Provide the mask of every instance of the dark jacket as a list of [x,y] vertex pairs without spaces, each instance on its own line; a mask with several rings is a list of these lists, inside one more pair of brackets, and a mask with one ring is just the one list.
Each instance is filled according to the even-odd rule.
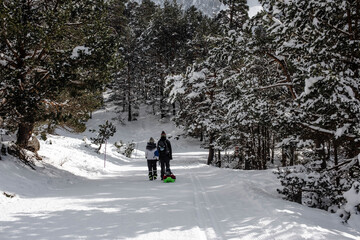
[[[172,150],[170,141],[165,138],[167,137],[161,137],[157,144],[157,149],[159,153],[159,160],[162,161],[167,161],[172,159]],[[161,151],[159,147],[163,145],[167,146],[166,147],[165,151]]]

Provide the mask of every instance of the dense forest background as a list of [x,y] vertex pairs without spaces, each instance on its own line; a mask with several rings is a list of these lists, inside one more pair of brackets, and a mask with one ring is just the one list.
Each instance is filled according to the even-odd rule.
[[[149,0],[144,0],[140,3],[124,0],[100,1],[96,0],[66,1],[2,0],[0,4],[0,106],[1,128],[16,133],[18,149],[27,148],[32,133],[52,133],[57,126],[69,127],[74,131],[85,131],[85,123],[91,116],[91,112],[104,104],[103,94],[106,89],[111,95],[110,100],[118,105],[118,121],[136,121],[140,104],[146,104],[151,112],[161,119],[170,117],[179,126],[185,128],[187,135],[201,139],[203,146],[209,150],[208,164],[224,167],[261,170],[273,165],[277,158],[281,164],[278,174],[285,189],[279,190],[287,199],[334,212],[347,202],[344,193],[353,187],[359,191],[360,171],[359,165],[360,143],[360,2],[355,0],[323,0],[291,1],[259,0],[264,10],[250,19],[246,0],[221,0],[228,7],[210,18],[194,7],[184,8],[175,2],[165,2],[162,7]],[[344,220],[350,217],[350,211],[343,211]]]

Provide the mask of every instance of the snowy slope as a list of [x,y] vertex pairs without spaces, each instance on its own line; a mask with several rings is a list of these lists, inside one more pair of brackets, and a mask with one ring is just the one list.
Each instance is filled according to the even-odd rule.
[[[227,8],[218,0],[176,0],[177,3],[181,5],[185,9],[190,8],[188,7],[194,6],[199,9],[205,14],[209,16],[212,16],[217,13],[221,10],[225,8]],[[254,16],[258,12],[262,10],[262,8],[258,1],[259,0],[247,0],[247,1],[249,8],[249,15],[250,17]],[[162,5],[165,1],[166,0],[152,0],[157,4]],[[141,0],[135,0],[133,1],[141,2]]]
[[[92,133],[74,134],[64,131],[58,131],[59,135],[50,136],[46,142],[42,141],[40,155],[45,158],[36,171],[28,169],[9,156],[0,162],[0,239],[131,239],[197,239],[337,239],[360,239],[360,229],[341,224],[339,218],[333,214],[282,200],[275,190],[280,185],[271,170],[263,171],[244,171],[214,168],[206,165],[206,151],[199,149],[199,142],[191,139],[174,139],[182,131],[177,129],[169,122],[160,122],[153,115],[145,115],[145,109],[141,109],[142,114],[138,121],[117,126],[117,133],[110,139],[106,149],[106,164],[104,168],[104,148],[101,154],[96,154],[93,147],[88,145],[82,140],[85,134],[89,139]],[[170,165],[178,180],[174,183],[163,183],[158,180],[151,182],[147,180],[147,170],[143,152],[147,140],[151,137],[158,139],[162,130],[168,132],[175,153]],[[94,113],[94,117],[89,123],[89,128],[96,128],[100,124],[117,117],[112,106]],[[135,141],[137,149],[132,159],[127,158],[116,152],[113,143],[121,139],[125,142]],[[4,197],[3,192],[16,195],[12,198]]]

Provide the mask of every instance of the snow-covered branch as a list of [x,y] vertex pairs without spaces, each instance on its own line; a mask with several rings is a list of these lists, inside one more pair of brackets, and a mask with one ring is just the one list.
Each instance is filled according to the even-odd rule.
[[283,83],[280,82],[278,83],[267,86],[258,87],[257,89],[259,90],[263,90],[271,88],[280,87],[286,86],[289,87],[289,86],[291,87],[294,85],[291,83],[287,83],[289,82]]
[[288,85],[287,86],[292,96],[293,100],[297,99],[297,97],[294,90],[292,86],[293,86],[292,84],[291,77],[285,62],[278,57],[273,54],[269,52],[266,52],[266,56],[267,55],[273,59],[279,64],[282,69],[288,83],[291,83]]
[[356,138],[356,136],[352,134],[344,134],[342,131],[342,134],[339,134],[340,131],[338,129],[337,131],[329,130],[319,127],[315,126],[305,123],[300,123],[301,125],[321,134],[336,137],[334,138],[344,137],[352,139]]

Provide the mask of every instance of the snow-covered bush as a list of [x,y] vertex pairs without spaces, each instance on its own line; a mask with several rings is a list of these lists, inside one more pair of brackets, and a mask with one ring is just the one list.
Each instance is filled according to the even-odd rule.
[[351,216],[352,220],[352,221],[360,225],[360,182],[356,181],[352,184],[352,187],[346,192],[343,195],[346,201],[346,202],[342,207],[342,208],[337,211],[337,214],[346,222],[348,221]]
[[322,170],[317,166],[322,163],[319,161],[311,162],[307,164],[284,168],[280,169],[276,172],[283,188],[277,190],[280,194],[284,195],[284,199],[296,202],[307,206],[326,210],[337,214],[346,221],[353,215],[358,215],[360,210],[360,182],[359,184],[360,178],[359,157],[344,161],[338,165]]
[[135,143],[133,142],[126,144],[121,140],[116,142],[115,141],[114,145],[117,149],[117,152],[126,156],[126,157],[131,158],[132,152],[134,151],[135,147]]
[[125,152],[124,152],[125,154],[124,155],[129,158],[131,158],[132,152],[133,152],[135,148],[135,144],[136,143],[133,142],[129,143],[125,148]]
[[295,167],[291,167],[280,169],[276,172],[283,188],[284,189],[276,189],[279,193],[284,195],[284,199],[295,202],[300,203],[302,203],[302,193],[304,186],[305,188],[306,180],[305,182],[306,174],[306,170],[304,166],[293,166]]
[[118,154],[119,153],[122,153],[123,152],[123,148],[125,145],[122,140],[115,142],[114,145],[117,149]]

